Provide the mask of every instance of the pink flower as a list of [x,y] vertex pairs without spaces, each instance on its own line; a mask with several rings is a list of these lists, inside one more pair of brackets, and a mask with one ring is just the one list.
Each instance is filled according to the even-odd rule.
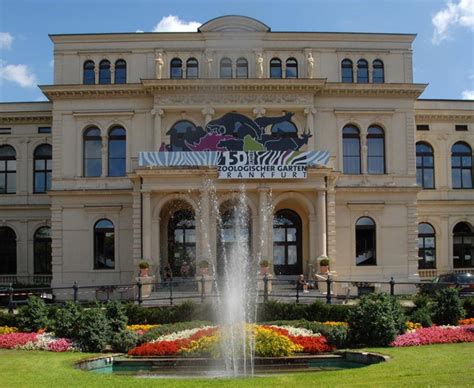
[[50,351],[57,352],[65,352],[71,349],[72,345],[72,342],[64,338],[60,338],[60,339],[54,341],[48,344],[48,347]]
[[21,346],[23,346],[29,343],[33,343],[37,341],[37,333],[12,333],[8,334],[0,335],[0,348],[5,349],[12,349]]
[[474,325],[454,326],[435,326],[428,328],[422,328],[399,336],[392,342],[391,346],[399,347],[408,346],[415,346],[433,344],[453,343],[464,342],[474,342]]

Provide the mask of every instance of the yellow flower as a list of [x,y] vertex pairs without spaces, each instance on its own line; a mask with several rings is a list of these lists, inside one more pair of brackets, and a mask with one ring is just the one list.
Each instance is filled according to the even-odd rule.
[[133,331],[146,331],[150,330],[159,326],[160,325],[154,325],[140,324],[136,324],[134,325],[128,325],[127,328],[128,330]]
[[9,334],[18,332],[18,329],[15,327],[4,326],[0,326],[0,335],[3,334]]
[[409,321],[407,321],[406,324],[407,330],[410,331],[420,329],[422,328],[422,325],[420,323],[416,323]]
[[329,321],[325,321],[327,322],[323,322],[322,324],[328,326],[341,326],[348,327],[348,323],[346,322]]

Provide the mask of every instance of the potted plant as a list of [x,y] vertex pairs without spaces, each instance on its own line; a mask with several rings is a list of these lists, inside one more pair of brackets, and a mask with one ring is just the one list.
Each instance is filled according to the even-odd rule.
[[209,265],[208,261],[204,260],[202,260],[198,262],[198,267],[200,275],[203,276],[208,275],[209,269]]
[[148,262],[144,260],[142,260],[139,264],[140,273],[140,277],[148,277],[149,275],[149,268],[150,266]]
[[320,261],[319,260],[320,269],[320,273],[327,274],[329,270],[330,259],[326,257],[322,257]]
[[269,270],[270,263],[268,259],[262,259],[259,264],[260,266],[260,273],[261,275],[265,275],[268,274]]

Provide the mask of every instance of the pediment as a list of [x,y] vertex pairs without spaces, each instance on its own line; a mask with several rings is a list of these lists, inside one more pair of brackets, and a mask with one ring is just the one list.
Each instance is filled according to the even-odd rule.
[[265,24],[255,19],[249,17],[241,16],[232,15],[228,16],[224,16],[213,19],[201,25],[198,29],[199,32],[269,32],[270,28]]

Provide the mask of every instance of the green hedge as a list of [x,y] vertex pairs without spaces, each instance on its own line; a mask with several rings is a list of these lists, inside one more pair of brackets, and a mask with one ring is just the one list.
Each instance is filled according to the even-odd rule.
[[258,320],[261,321],[290,320],[302,320],[323,322],[328,321],[334,321],[347,322],[349,317],[350,311],[354,310],[354,306],[346,305],[330,305],[317,301],[311,304],[288,304],[271,301],[259,306],[258,312]]
[[466,318],[474,318],[474,297],[467,297],[469,298],[465,298],[461,301],[463,302],[463,307],[466,313]]
[[191,302],[186,302],[176,306],[152,307],[144,307],[133,304],[127,304],[125,307],[125,312],[128,318],[128,324],[164,324],[197,320],[214,320],[213,315],[212,306],[207,304],[198,304]]

